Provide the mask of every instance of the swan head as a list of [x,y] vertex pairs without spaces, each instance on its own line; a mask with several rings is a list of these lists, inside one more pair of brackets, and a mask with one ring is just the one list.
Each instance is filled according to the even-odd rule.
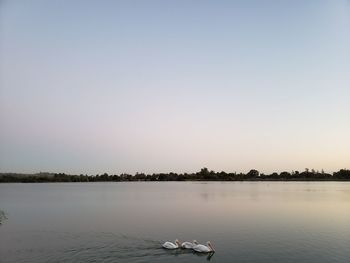
[[180,242],[177,238],[175,241],[176,246],[177,245],[180,246]]
[[195,240],[193,240],[193,244],[198,245],[198,242]]

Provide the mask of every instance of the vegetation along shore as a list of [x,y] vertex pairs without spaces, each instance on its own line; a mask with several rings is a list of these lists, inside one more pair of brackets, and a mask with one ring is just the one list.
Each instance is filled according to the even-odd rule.
[[202,168],[199,172],[193,173],[152,173],[154,174],[137,173],[133,175],[124,173],[119,175],[115,174],[110,175],[106,173],[102,174],[92,175],[82,174],[78,175],[74,175],[62,173],[51,173],[43,172],[32,174],[8,173],[0,173],[0,183],[29,183],[52,182],[106,182],[143,181],[350,181],[350,170],[346,169],[342,169],[336,172],[330,173],[326,173],[323,171],[319,171],[306,169],[302,172],[297,171],[266,174],[260,173],[257,170],[253,169],[246,173],[231,173],[210,171],[206,168]]

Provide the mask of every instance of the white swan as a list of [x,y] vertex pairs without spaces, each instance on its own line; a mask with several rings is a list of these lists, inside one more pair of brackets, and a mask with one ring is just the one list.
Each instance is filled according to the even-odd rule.
[[176,249],[180,247],[180,243],[176,238],[175,243],[169,242],[165,242],[162,246],[163,248],[168,249]]
[[181,246],[181,248],[187,249],[191,249],[196,245],[198,245],[198,242],[195,240],[194,239],[192,243],[187,241],[182,243]]
[[198,245],[193,246],[193,250],[197,252],[204,253],[215,252],[215,251],[210,242],[209,240],[207,243],[207,245],[198,244]]

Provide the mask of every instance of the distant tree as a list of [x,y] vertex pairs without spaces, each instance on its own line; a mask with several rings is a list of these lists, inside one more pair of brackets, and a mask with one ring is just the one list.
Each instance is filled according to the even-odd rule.
[[250,170],[247,174],[247,177],[250,178],[254,178],[259,176],[259,171],[254,169]]
[[158,175],[158,181],[166,181],[167,177],[167,175],[163,173],[162,173]]
[[205,167],[201,169],[199,173],[200,175],[205,176],[209,174],[209,172],[208,168]]
[[278,173],[275,172],[271,174],[270,177],[274,178],[278,178],[279,177]]
[[350,178],[350,170],[345,169],[341,169],[340,171],[334,173],[333,176],[339,179],[345,179],[349,180]]
[[108,173],[105,173],[101,175],[100,178],[101,181],[108,181],[109,177]]
[[287,179],[291,177],[291,174],[289,172],[285,171],[280,173],[280,177],[284,179]]
[[146,175],[143,173],[136,173],[135,178],[135,180],[140,181],[141,181],[146,179]]

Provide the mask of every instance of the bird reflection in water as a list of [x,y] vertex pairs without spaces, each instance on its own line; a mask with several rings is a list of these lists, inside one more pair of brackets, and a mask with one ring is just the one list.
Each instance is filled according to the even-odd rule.
[[210,261],[213,256],[215,253],[216,252],[205,253],[201,253],[193,251],[193,253],[199,257],[206,257],[207,261]]
[[3,221],[7,219],[7,218],[4,211],[0,210],[0,225],[1,225]]

